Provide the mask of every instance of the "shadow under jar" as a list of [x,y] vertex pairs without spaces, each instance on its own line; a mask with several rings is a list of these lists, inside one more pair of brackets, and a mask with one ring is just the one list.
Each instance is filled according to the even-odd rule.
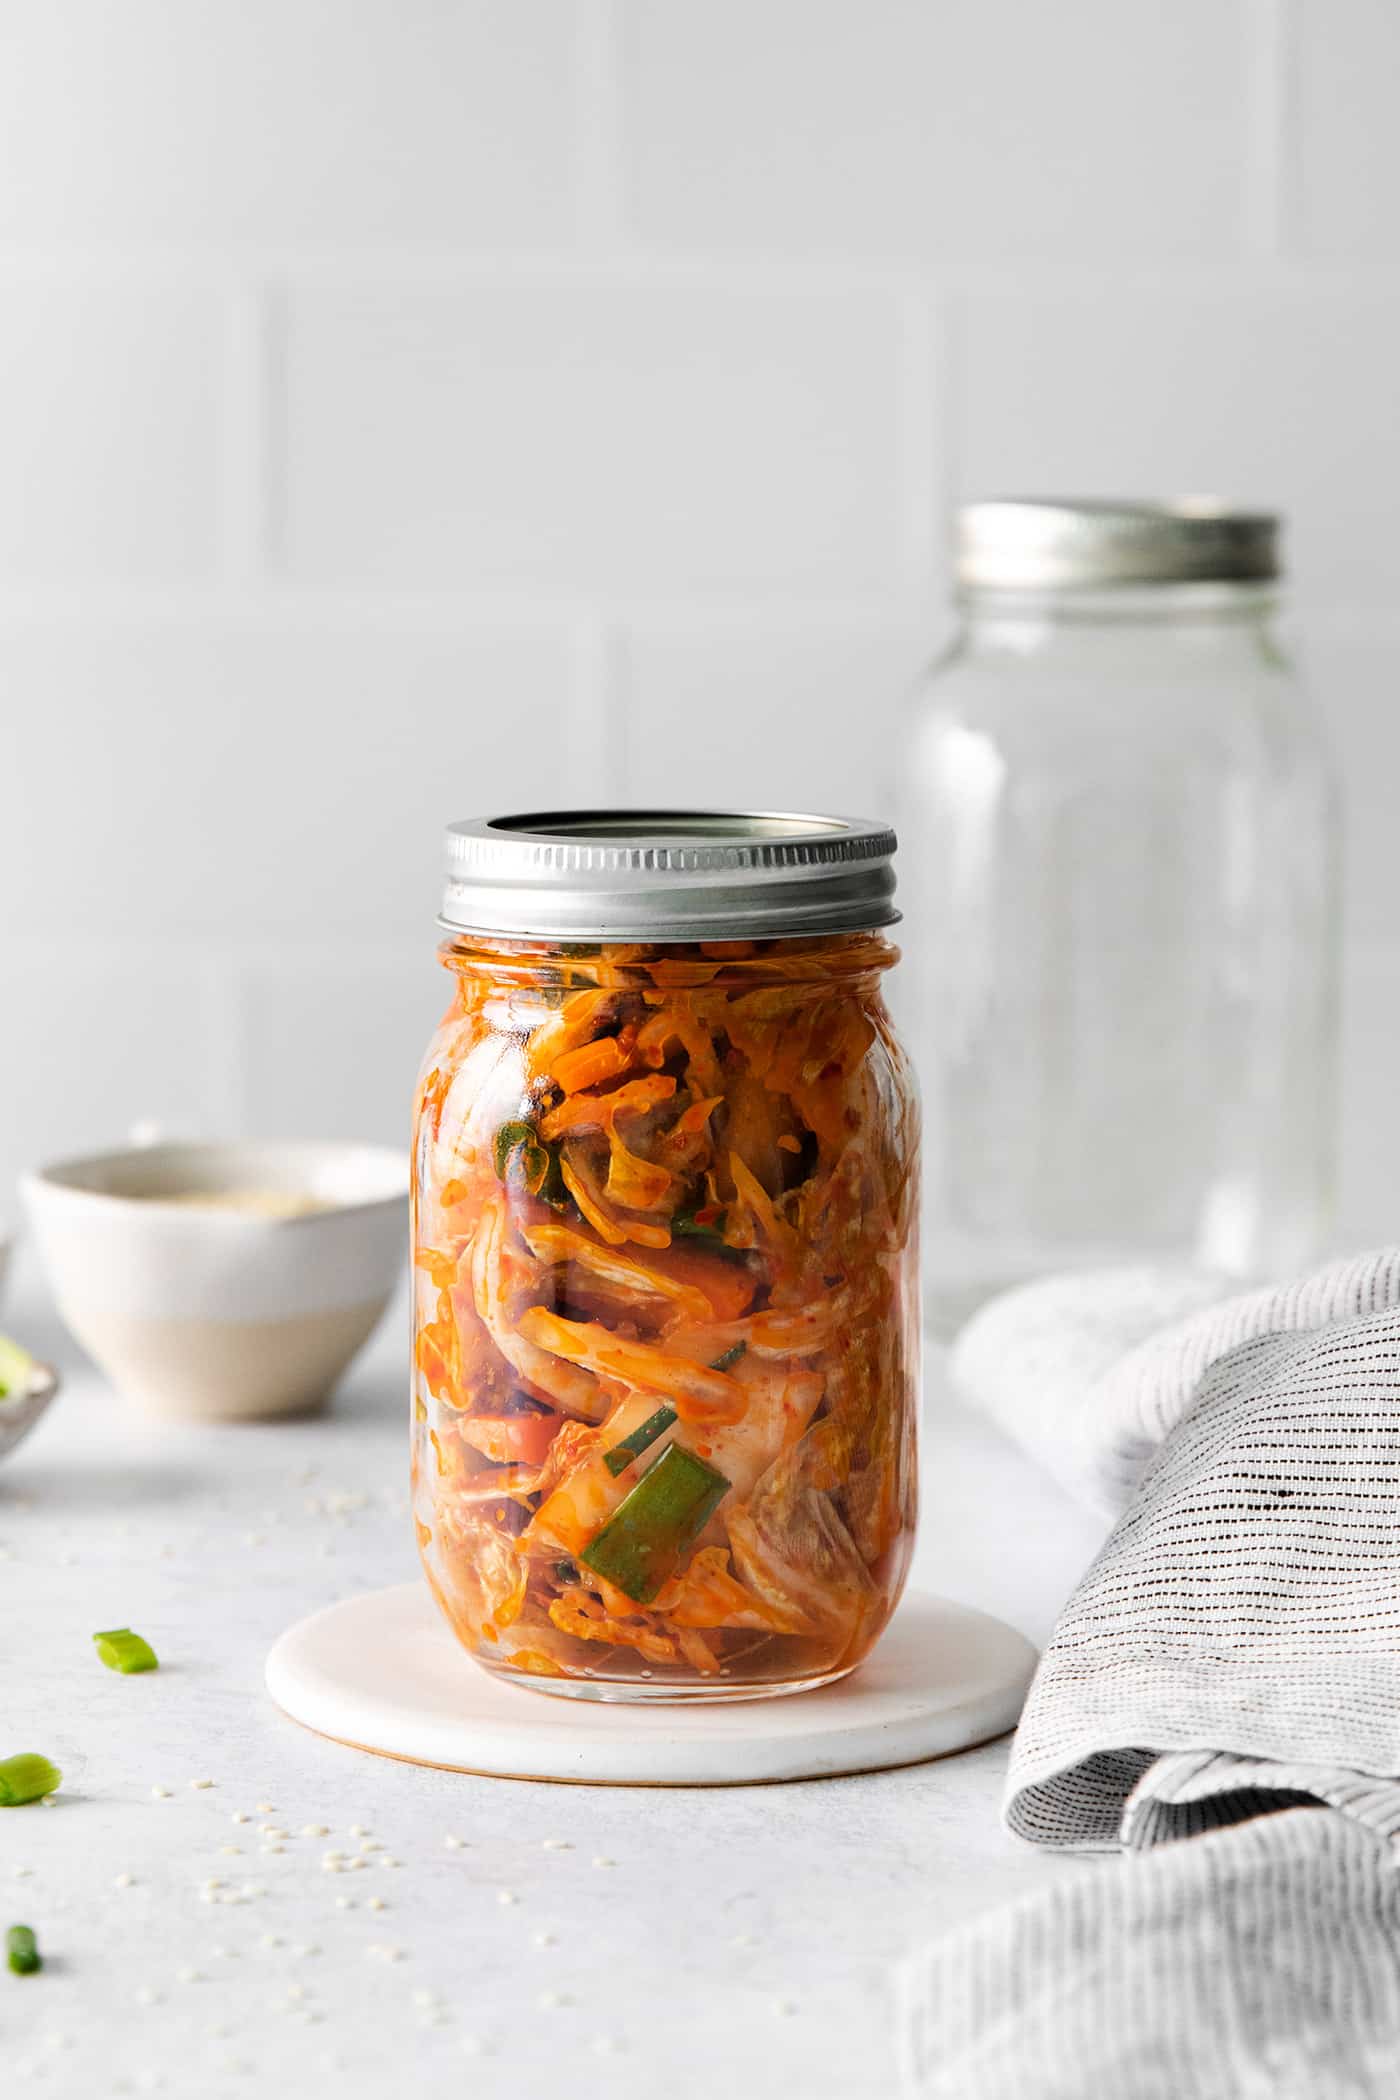
[[899,1600],[914,1538],[919,1360],[916,1102],[880,987],[897,953],[877,930],[893,921],[893,833],[876,825],[805,816],[627,811],[505,817],[451,827],[442,952],[454,992],[422,1067],[416,1115],[413,1469],[416,1532],[429,1583],[461,1642],[487,1668],[547,1692],[620,1701],[749,1698],[811,1688],[846,1674],[870,1651]]

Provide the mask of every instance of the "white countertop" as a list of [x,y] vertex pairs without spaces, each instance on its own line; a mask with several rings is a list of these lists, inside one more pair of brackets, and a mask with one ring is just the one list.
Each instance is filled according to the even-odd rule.
[[[143,1423],[83,1363],[22,1268],[2,1323],[64,1369],[66,1390],[0,1473],[0,1752],[44,1750],[66,1773],[57,1802],[0,1813],[0,1925],[33,1924],[47,1965],[33,1980],[0,1973],[0,2057],[17,2091],[94,2100],[122,2092],[376,2096],[421,2087],[490,2099],[549,2093],[675,2100],[801,2092],[806,2100],[882,2100],[893,2088],[891,1975],[901,1955],[960,1920],[1079,1867],[1013,1841],[998,1820],[1006,1742],[919,1767],[866,1777],[746,1789],[625,1791],[479,1779],[380,1761],[305,1733],[269,1704],[262,1660],[278,1632],[311,1609],[417,1572],[407,1513],[403,1317],[392,1316],[323,1418],[291,1425],[172,1430]],[[1001,1614],[1039,1642],[1103,1531],[994,1434],[933,1396],[925,1439],[925,1500],[915,1580]],[[162,1658],[160,1673],[125,1679],[99,1666],[89,1635],[116,1623],[144,1632]],[[398,1864],[328,1873],[323,1853],[358,1851],[360,1823]]]

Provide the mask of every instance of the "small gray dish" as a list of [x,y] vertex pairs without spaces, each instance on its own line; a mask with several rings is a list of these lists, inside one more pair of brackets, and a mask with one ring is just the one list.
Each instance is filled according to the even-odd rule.
[[58,1392],[60,1382],[57,1374],[51,1367],[36,1363],[26,1388],[0,1400],[0,1460],[6,1457],[36,1424]]

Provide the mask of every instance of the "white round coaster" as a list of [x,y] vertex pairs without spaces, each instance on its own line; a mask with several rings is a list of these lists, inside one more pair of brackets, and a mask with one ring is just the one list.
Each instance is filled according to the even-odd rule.
[[813,1778],[907,1765],[983,1742],[1013,1726],[1037,1657],[1023,1636],[991,1616],[927,1593],[908,1594],[872,1657],[850,1677],[822,1690],[746,1702],[636,1706],[557,1697],[500,1681],[470,1662],[422,1584],[412,1583],[348,1599],[298,1623],[277,1640],[266,1665],[267,1690],[286,1714],[317,1732],[358,1748],[425,1765],[505,1777],[616,1785],[727,1785]]

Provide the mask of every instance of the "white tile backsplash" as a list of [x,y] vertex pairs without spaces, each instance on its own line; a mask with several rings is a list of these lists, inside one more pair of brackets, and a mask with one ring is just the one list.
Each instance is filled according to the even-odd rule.
[[930,635],[913,626],[850,632],[815,622],[806,627],[717,633],[694,628],[629,629],[624,645],[630,795],[639,802],[684,800],[723,808],[734,804],[871,814],[884,808],[894,764],[892,741],[900,703],[932,651]]
[[343,10],[314,0],[45,0],[38,6],[8,6],[0,19],[0,241],[279,248],[313,243],[434,248],[464,242],[492,247],[555,244],[569,235],[573,73],[572,0],[358,0]]
[[78,929],[96,938],[166,937],[219,950],[281,942],[399,944],[406,961],[432,952],[443,824],[478,809],[565,799],[575,785],[564,754],[570,668],[567,637],[533,632],[467,636],[212,619],[201,623],[102,625],[80,631],[66,623],[0,624],[0,683],[12,804],[0,830],[0,945],[6,928],[59,942]]
[[920,0],[364,0],[340,10],[320,0],[54,0],[0,10],[0,1183],[38,1153],[106,1142],[140,1115],[198,1127],[395,1134],[439,987],[433,959],[437,837],[445,817],[498,806],[646,797],[878,808],[898,701],[945,622],[941,549],[954,502],[992,489],[1164,494],[1203,487],[1288,508],[1306,651],[1350,789],[1348,1092],[1343,1213],[1385,1231],[1393,1173],[1384,1090],[1400,992],[1392,783],[1400,764],[1400,444],[1393,407],[1400,301],[1393,207],[1400,157],[1390,104],[1400,27],[1385,0],[1074,0],[933,7]]
[[306,287],[289,295],[285,360],[285,571],[298,582],[476,593],[535,589],[565,595],[883,587],[897,581],[899,560],[898,314],[889,298],[656,286],[499,282],[464,287]]
[[195,950],[161,953],[143,945],[108,944],[75,936],[47,953],[18,954],[0,938],[0,1229],[18,1220],[17,1176],[44,1163],[124,1145],[135,1123],[156,1121],[172,1136],[215,1134],[225,1125],[228,1106],[215,1031],[219,996],[212,967]]
[[[220,551],[220,439],[224,410],[226,312],[219,296],[199,285],[149,281],[97,282],[0,267],[0,581],[80,589],[91,584],[187,587],[209,583]],[[5,186],[0,148],[0,196]]]
[[1298,0],[1299,47],[1296,72],[1301,238],[1308,252],[1320,256],[1368,257],[1392,266],[1396,260],[1396,201],[1400,175],[1400,129],[1396,122],[1396,84],[1400,77],[1400,13],[1391,0]]
[[844,0],[669,0],[622,0],[624,127],[630,217],[642,238],[656,246],[915,255],[928,260],[1231,255],[1244,237],[1246,18],[1236,0],[1176,0],[1168,7],[1123,6],[1122,0],[984,0],[961,6],[894,0],[869,8]]

